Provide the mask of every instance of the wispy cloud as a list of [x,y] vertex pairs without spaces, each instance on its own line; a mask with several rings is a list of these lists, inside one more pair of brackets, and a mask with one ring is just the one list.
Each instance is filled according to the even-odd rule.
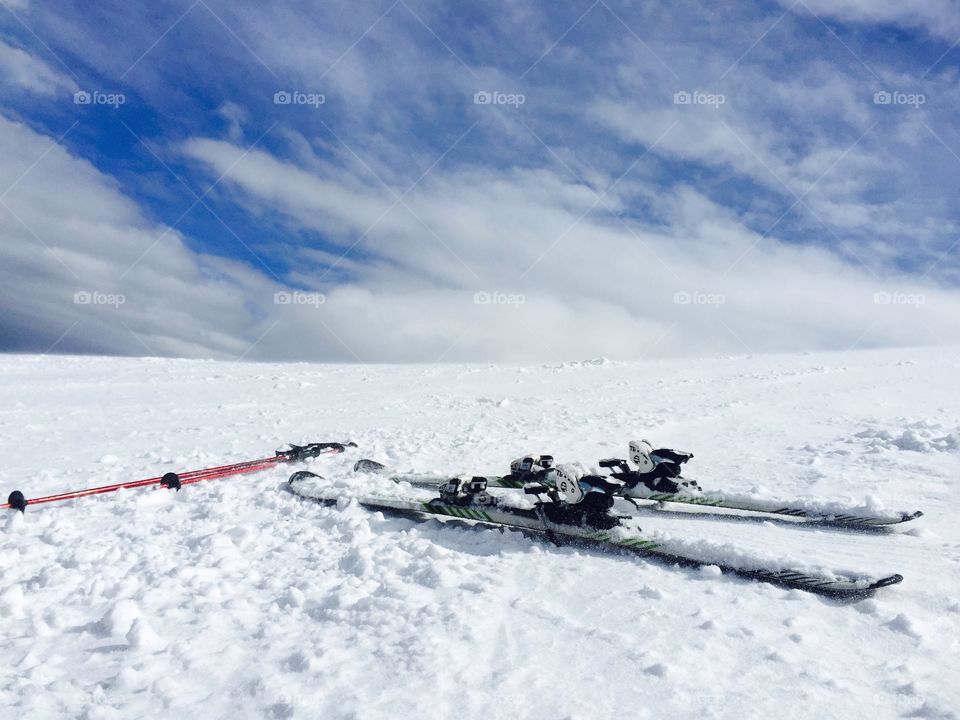
[[71,94],[79,89],[73,79],[22,49],[10,45],[0,40],[0,75],[5,83],[32,93],[48,96]]

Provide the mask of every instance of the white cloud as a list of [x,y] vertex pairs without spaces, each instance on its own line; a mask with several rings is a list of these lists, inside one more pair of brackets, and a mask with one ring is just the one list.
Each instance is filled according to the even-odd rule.
[[[44,350],[60,338],[56,349],[105,353],[238,356],[247,350],[259,328],[257,319],[246,308],[249,298],[273,293],[272,284],[240,263],[189,252],[178,232],[147,222],[136,205],[119,191],[116,182],[86,161],[72,156],[52,139],[0,115],[0,187],[3,191],[0,217],[0,292],[5,310],[0,326],[10,348]],[[73,302],[76,292],[103,294],[86,305]],[[108,296],[123,296],[124,302],[111,302]]]
[[228,126],[227,134],[230,140],[235,143],[240,142],[243,137],[243,125],[247,123],[249,119],[249,114],[246,110],[236,103],[227,101],[218,108],[217,114],[227,122]]
[[779,0],[784,7],[789,7],[800,14],[810,11],[824,18],[831,18],[845,22],[855,22],[894,25],[914,29],[923,29],[933,36],[952,42],[960,35],[960,5],[954,0],[807,0],[799,5],[792,0]]
[[[687,164],[680,172],[698,173],[699,164],[727,177],[723,186],[752,183],[782,199],[771,207],[765,195],[740,201],[756,219],[752,226],[787,233],[790,223],[795,236],[825,237],[830,244],[853,243],[877,269],[893,261],[931,262],[952,243],[956,230],[949,208],[934,206],[943,177],[955,171],[943,163],[944,149],[929,128],[943,129],[942,116],[933,107],[897,108],[873,104],[874,92],[887,88],[926,92],[928,97],[950,105],[949,90],[938,80],[911,80],[900,74],[884,72],[881,80],[872,77],[853,59],[858,76],[818,59],[785,76],[783,67],[768,60],[756,62],[757,49],[735,65],[721,86],[704,79],[701,86],[683,85],[663,76],[640,87],[626,69],[617,74],[626,80],[598,91],[587,105],[590,118],[642,152]],[[673,104],[672,93],[675,88],[724,94],[725,102],[718,107]],[[868,244],[879,242],[887,246],[883,253],[867,252]],[[716,67],[707,67],[703,76],[709,79]],[[921,178],[913,171],[922,166]]]
[[0,40],[0,73],[5,83],[20,87],[28,91],[45,96],[63,95],[64,101],[68,100],[70,95],[79,89],[73,79],[34,57],[23,50],[7,44]]
[[[398,207],[373,224],[392,196],[341,173],[335,183],[257,150],[238,160],[241,150],[221,142],[194,139],[182,149],[218,176],[233,166],[223,183],[238,191],[238,202],[264,210],[277,209],[299,227],[317,230],[336,228],[334,239],[344,251],[365,232],[363,240],[347,254],[352,281],[347,285],[320,266],[312,275],[301,266],[299,280],[328,295],[323,308],[299,309],[298,318],[319,333],[301,333],[302,349],[328,335],[361,359],[565,358],[600,355],[628,358],[679,352],[735,352],[934,342],[960,339],[958,294],[898,274],[881,279],[823,249],[795,247],[768,238],[765,242],[742,226],[734,215],[689,188],[667,193],[653,185],[646,190],[660,193],[669,225],[654,229],[631,223],[626,227],[601,210],[578,220],[597,199],[590,190],[545,171],[517,171],[507,174],[476,170],[434,173],[404,198],[409,208]],[[923,295],[923,305],[875,302],[875,293]],[[500,293],[503,304],[473,304],[477,292]],[[292,344],[280,327],[272,335],[278,347]],[[351,262],[358,252],[367,258],[363,265]],[[510,297],[523,296],[523,302],[510,304]]]

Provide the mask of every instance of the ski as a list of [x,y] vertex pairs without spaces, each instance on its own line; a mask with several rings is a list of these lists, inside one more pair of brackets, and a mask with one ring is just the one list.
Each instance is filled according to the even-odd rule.
[[[600,460],[600,466],[612,470],[609,477],[625,483],[620,495],[631,500],[644,500],[659,504],[669,503],[694,506],[709,510],[718,508],[741,512],[757,513],[796,523],[862,529],[880,529],[917,519],[924,514],[920,511],[907,512],[895,511],[874,511],[848,504],[821,502],[809,502],[799,499],[759,498],[744,494],[703,490],[695,483],[687,483],[677,476],[670,478],[651,478],[630,468],[625,459]],[[391,475],[385,465],[369,459],[362,459],[354,465],[355,472],[386,474],[395,482],[422,488],[435,488],[451,476],[411,473]],[[490,488],[521,489],[540,476],[535,472],[521,470],[502,475],[483,476]],[[592,478],[602,478],[606,476],[587,476],[584,480],[588,482]]]
[[806,503],[801,500],[767,499],[714,491],[702,491],[697,494],[671,493],[657,492],[640,484],[626,490],[624,494],[631,498],[648,500],[660,503],[673,503],[783,516],[796,519],[809,524],[829,525],[856,528],[883,528],[917,519],[923,515],[922,511],[906,512],[895,511],[887,512],[869,512],[864,508],[823,503]]
[[635,518],[612,515],[593,505],[585,510],[565,503],[539,502],[533,509],[508,506],[499,498],[486,494],[483,479],[478,477],[461,485],[459,480],[448,483],[466,489],[466,494],[441,493],[441,497],[424,500],[379,497],[371,495],[347,496],[320,477],[307,471],[293,473],[289,481],[289,489],[299,497],[327,505],[335,505],[345,500],[351,500],[368,509],[412,516],[416,519],[436,518],[441,520],[458,519],[495,527],[514,529],[547,537],[553,541],[580,544],[650,556],[669,563],[690,566],[715,566],[725,573],[836,598],[861,598],[871,596],[877,589],[899,583],[904,579],[899,574],[877,577],[837,573],[827,570],[798,570],[782,567],[775,561],[753,558],[734,546],[675,538],[662,533],[646,533],[628,523]]
[[161,476],[66,492],[35,498],[27,498],[21,490],[15,490],[9,494],[7,503],[0,505],[0,509],[12,509],[24,512],[27,505],[46,504],[113,492],[120,490],[154,486],[179,490],[182,486],[208,480],[267,469],[283,463],[296,462],[323,455],[343,453],[347,447],[357,447],[355,443],[323,442],[300,446],[292,444],[287,450],[277,450],[273,456],[226,465],[181,473],[169,472]]

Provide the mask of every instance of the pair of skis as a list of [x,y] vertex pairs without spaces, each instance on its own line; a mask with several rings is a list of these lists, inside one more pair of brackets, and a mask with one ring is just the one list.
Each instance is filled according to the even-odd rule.
[[[515,460],[508,475],[454,478],[419,474],[390,474],[386,466],[371,460],[359,460],[353,470],[389,477],[393,482],[439,491],[439,497],[424,500],[363,496],[351,498],[368,509],[409,515],[418,518],[457,519],[544,535],[555,542],[571,542],[636,553],[683,565],[715,566],[728,573],[837,598],[856,598],[868,596],[878,589],[903,581],[899,574],[876,577],[863,574],[845,574],[823,569],[792,569],[768,558],[752,557],[729,546],[674,537],[661,533],[644,533],[636,524],[636,518],[611,513],[615,498],[638,499],[716,507],[767,514],[801,522],[865,529],[875,529],[915,519],[923,513],[891,513],[875,514],[840,512],[834,507],[773,500],[757,500],[714,493],[699,494],[698,485],[678,479],[678,471],[643,473],[630,469],[628,462],[620,460],[601,461],[601,465],[613,470],[610,476],[586,476],[575,480],[562,472],[552,473],[552,456],[539,456]],[[290,477],[289,487],[297,496],[332,506],[341,500],[341,492],[316,474],[301,470]],[[540,500],[533,508],[516,507],[486,492],[488,488],[521,489],[530,494],[548,495],[549,501]],[[682,492],[659,492],[648,485],[671,487]]]

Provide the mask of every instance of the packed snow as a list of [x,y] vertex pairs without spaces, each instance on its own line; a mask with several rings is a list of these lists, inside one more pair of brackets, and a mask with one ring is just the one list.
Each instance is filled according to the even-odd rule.
[[[960,468],[960,356],[947,348],[623,363],[591,361],[544,365],[353,366],[27,356],[0,357],[0,439],[3,495],[18,488],[29,497],[263,457],[286,443],[354,440],[359,449],[295,466],[192,484],[180,491],[140,489],[29,508],[0,517],[0,701],[5,717],[397,718],[958,717],[960,707],[960,504],[954,499]],[[826,567],[878,575],[901,572],[906,580],[857,603],[844,603],[722,574],[716,567],[682,568],[630,555],[546,544],[519,533],[484,529],[463,521],[423,522],[366,511],[348,498],[362,491],[396,497],[423,492],[350,470],[359,457],[371,457],[403,471],[498,474],[524,452],[545,453],[592,468],[603,457],[625,456],[627,441],[641,438],[696,453],[684,474],[709,489],[926,513],[894,533],[862,533],[648,510],[635,511],[638,526],[705,548],[769,557],[794,567]],[[337,507],[322,507],[287,492],[285,478],[301,466],[323,475],[344,495]]]

